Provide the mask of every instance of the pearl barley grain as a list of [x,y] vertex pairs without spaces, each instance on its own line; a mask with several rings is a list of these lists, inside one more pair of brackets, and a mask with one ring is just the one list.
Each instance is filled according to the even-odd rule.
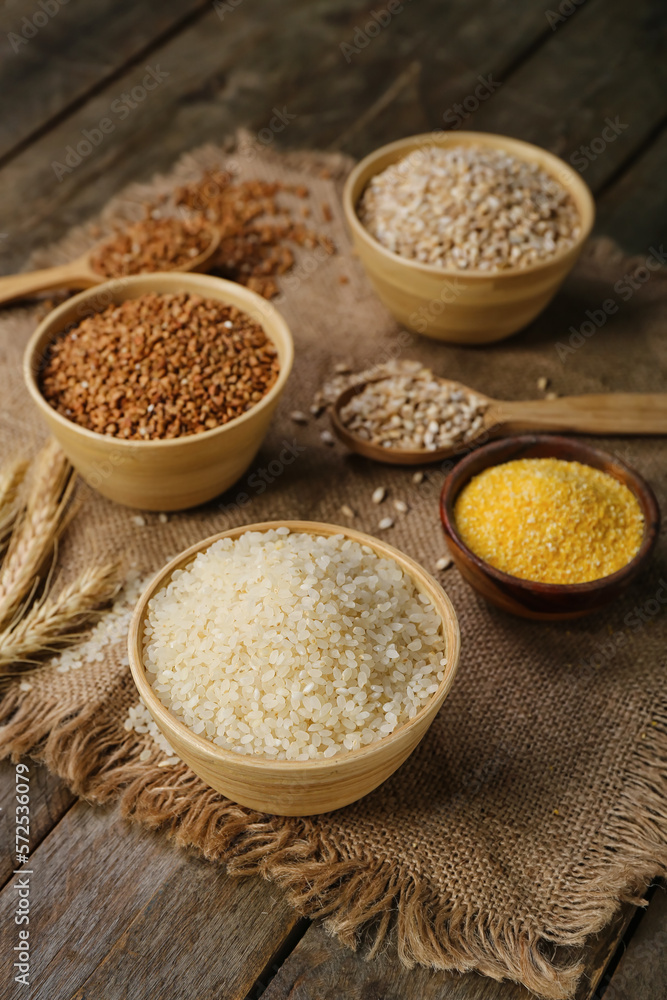
[[429,265],[460,270],[470,269],[491,272],[524,267],[549,258],[574,244],[580,232],[579,213],[571,196],[557,180],[537,165],[520,159],[500,149],[472,145],[424,148],[409,154],[372,178],[365,190],[359,203],[359,218],[374,238],[389,250],[401,256]]
[[[340,418],[345,427],[358,438],[389,449],[434,451],[440,448],[454,448],[475,438],[483,428],[483,414],[486,407],[485,401],[458,383],[440,380],[424,367],[413,374],[397,375],[370,382],[340,410]],[[375,503],[382,502],[374,498],[383,490],[379,487],[372,496]]]
[[446,652],[442,621],[434,606],[396,562],[343,535],[321,536],[279,528],[218,540],[173,577],[149,602],[144,630],[144,662],[148,679],[159,698],[184,724],[221,747],[240,753],[290,760],[324,759],[382,738],[416,714],[433,696],[444,676]]

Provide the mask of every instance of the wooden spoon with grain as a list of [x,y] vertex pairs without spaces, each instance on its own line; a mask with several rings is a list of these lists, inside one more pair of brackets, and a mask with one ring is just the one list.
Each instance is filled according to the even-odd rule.
[[383,379],[368,380],[348,388],[338,396],[331,409],[332,426],[339,439],[351,450],[371,459],[389,464],[412,465],[438,462],[453,455],[466,452],[492,439],[528,432],[580,433],[598,435],[667,435],[667,393],[609,393],[520,401],[505,401],[493,399],[452,380],[436,378],[443,384],[473,395],[485,404],[482,425],[476,435],[466,442],[433,450],[387,448],[359,437],[344,425],[340,412],[354,396],[362,392],[370,382]]
[[[105,243],[101,243],[74,260],[66,264],[35,271],[0,277],[0,305],[13,301],[28,298],[35,293],[60,289],[83,290],[110,280],[121,281],[123,276],[111,278],[96,271],[92,265],[92,260]],[[210,259],[218,248],[221,238],[220,230],[210,225],[211,240],[204,251],[181,265],[164,269],[170,271],[191,272],[204,270]]]

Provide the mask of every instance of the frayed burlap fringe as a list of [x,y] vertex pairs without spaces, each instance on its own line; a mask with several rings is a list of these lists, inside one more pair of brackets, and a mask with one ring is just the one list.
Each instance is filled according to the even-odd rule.
[[[281,884],[299,913],[324,920],[329,930],[354,949],[362,942],[372,957],[392,938],[403,964],[462,971],[475,970],[497,979],[513,978],[541,996],[558,1000],[572,996],[582,971],[581,948],[587,937],[603,929],[623,900],[637,902],[649,880],[667,869],[667,706],[642,733],[615,776],[614,804],[601,815],[594,845],[550,866],[540,917],[520,916],[499,896],[497,914],[491,905],[461,901],[467,891],[447,893],[437,874],[422,877],[397,853],[373,851],[362,837],[339,837],[331,820],[270,817],[233,804],[212,790],[183,765],[159,767],[163,755],[148,737],[125,731],[122,720],[137,697],[128,672],[104,663],[95,677],[59,687],[41,675],[28,693],[9,688],[0,702],[0,753],[6,756],[34,755],[65,780],[73,792],[99,804],[118,800],[125,817],[164,832],[181,845],[197,847],[207,858],[225,863],[232,874],[260,874]],[[384,356],[392,326],[384,309],[372,300],[354,259],[343,253],[327,259],[312,288],[302,281],[298,297],[286,290],[277,301],[309,352],[298,375],[304,385],[289,405],[300,407],[340,356],[366,368],[356,343],[363,332],[363,358]],[[144,203],[224,163],[225,151],[211,146],[186,154],[169,175],[131,186],[111,201],[97,221],[105,232],[115,220],[142,215]],[[362,512],[374,487],[382,483],[369,467],[356,496],[344,465],[329,451],[313,469],[325,468],[343,484],[327,509],[318,490],[309,495],[301,479],[277,491],[270,500],[274,516],[282,503],[286,512],[326,520],[351,494]],[[249,156],[236,158],[280,176],[290,170],[304,173],[317,185],[320,175],[341,180],[351,165],[345,157],[299,153],[284,155],[249,144]],[[20,380],[20,345],[33,319],[32,312],[17,309],[2,319],[10,365],[0,366],[9,399]],[[599,240],[590,246],[571,282],[584,281],[586,302],[591,302],[590,281],[601,280],[599,302],[605,297],[617,249]],[[33,255],[33,267],[62,263],[85,251],[98,237],[80,225],[58,244]],[[183,533],[174,538],[171,522],[151,547],[142,541],[141,568],[158,569],[167,545],[183,548],[200,536],[200,524],[190,530],[184,517]],[[585,375],[571,381],[581,391],[599,390],[612,368],[601,365],[595,338],[580,355]],[[97,509],[90,498],[88,527],[104,538],[123,528],[119,512]],[[432,538],[425,515],[409,533],[409,549],[423,561],[431,556]],[[513,355],[508,369],[517,374],[498,387],[512,398],[525,394],[525,374]],[[27,399],[19,409],[25,435],[41,441],[42,429]],[[461,591],[457,598],[468,627],[486,627],[473,617],[475,597]],[[665,296],[664,277],[655,273],[641,294],[657,302]],[[337,359],[323,346],[335,329],[317,318],[328,310],[336,317]],[[424,342],[416,353],[436,368],[442,361]],[[513,649],[494,625],[487,634],[501,650]],[[489,648],[471,638],[471,658],[478,652],[481,671]],[[539,360],[547,374],[559,373],[543,350]],[[449,352],[453,377],[464,377],[465,366],[456,367],[456,352]],[[276,440],[292,431],[288,421],[275,426]],[[231,526],[205,515],[209,531]],[[322,189],[316,199],[333,204],[332,191]],[[256,521],[269,511],[255,498]],[[619,278],[633,263],[619,256]],[[565,701],[547,705],[550,720]],[[344,251],[346,237],[340,228],[336,244]],[[647,357],[651,329],[647,323],[644,344]],[[149,761],[138,760],[143,749],[153,751]],[[501,349],[487,364],[502,364]],[[227,150],[242,150],[242,137]],[[654,643],[651,653],[656,662],[661,652]],[[551,326],[554,341],[560,336],[556,323]],[[597,367],[585,368],[590,354]],[[97,686],[107,684],[103,699]]]
[[412,877],[401,877],[389,860],[344,851],[331,843],[315,820],[269,816],[236,805],[208,787],[184,765],[159,767],[157,747],[152,761],[138,760],[143,744],[120,727],[118,705],[111,697],[106,710],[70,706],[66,712],[56,702],[36,704],[34,698],[20,698],[12,689],[0,704],[2,756],[34,755],[65,781],[73,792],[99,804],[119,800],[123,816],[148,827],[163,830],[180,845],[198,848],[207,859],[224,862],[232,875],[259,874],[282,885],[292,905],[304,916],[324,920],[328,931],[355,950],[363,936],[372,959],[393,931],[402,964],[463,972],[474,970],[496,979],[513,978],[538,995],[555,1000],[572,997],[583,969],[578,950],[588,937],[605,927],[622,901],[642,904],[641,895],[652,878],[667,873],[667,709],[645,730],[627,766],[621,798],[604,823],[604,845],[562,876],[567,885],[568,906],[560,909],[552,927],[540,929],[482,915],[452,901],[446,906],[431,886]]

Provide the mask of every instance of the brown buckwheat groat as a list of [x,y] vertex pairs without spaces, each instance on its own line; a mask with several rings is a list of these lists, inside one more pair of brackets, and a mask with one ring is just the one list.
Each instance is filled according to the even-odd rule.
[[39,383],[45,399],[63,416],[92,431],[129,440],[167,439],[198,433],[215,428],[241,415],[261,400],[275,382],[280,368],[277,352],[261,326],[236,307],[188,293],[174,294],[147,294],[88,317],[51,343]]
[[213,238],[212,230],[200,219],[179,219],[171,217],[153,218],[149,216],[117,232],[92,254],[91,263],[94,270],[108,278],[156,271],[180,269],[184,268],[209,247]]

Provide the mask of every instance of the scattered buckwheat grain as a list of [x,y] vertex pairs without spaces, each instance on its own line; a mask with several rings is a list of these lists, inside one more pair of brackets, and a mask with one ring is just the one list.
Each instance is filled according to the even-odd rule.
[[279,290],[277,277],[290,271],[296,261],[294,247],[302,247],[311,250],[321,246],[328,256],[336,251],[330,236],[319,234],[293,218],[296,213],[290,208],[290,199],[308,197],[308,190],[303,186],[294,187],[284,183],[255,180],[235,182],[231,174],[220,170],[209,170],[199,179],[179,189],[174,196],[174,204],[200,214],[222,231],[222,238],[212,261],[212,271],[222,276],[243,284],[267,298],[275,296]]
[[142,273],[185,268],[194,258],[200,256],[211,243],[213,236],[211,228],[199,217],[184,219],[169,217],[149,217],[118,230],[115,235],[91,254],[91,265],[96,272],[109,278]]

